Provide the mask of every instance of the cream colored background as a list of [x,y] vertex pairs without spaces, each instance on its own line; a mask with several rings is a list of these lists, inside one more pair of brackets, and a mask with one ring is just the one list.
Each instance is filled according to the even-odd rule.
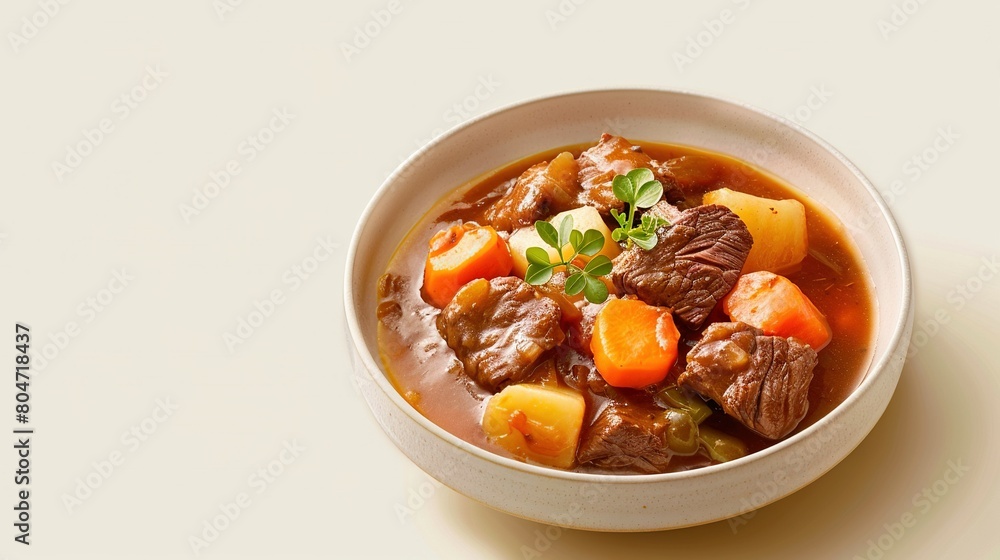
[[[483,3],[397,0],[395,15],[360,52],[346,57],[344,48],[389,2],[245,1],[220,17],[214,0],[148,3],[120,1],[70,2],[16,50],[9,41],[40,8],[36,0],[7,0],[0,11],[0,334],[0,361],[13,362],[13,322],[30,324],[38,352],[73,320],[80,330],[35,376],[33,387],[33,545],[13,544],[13,449],[0,452],[0,558],[194,558],[188,539],[242,491],[252,502],[201,556],[223,558],[520,558],[532,546],[546,559],[623,557],[786,558],[1000,558],[997,426],[1000,421],[997,348],[1000,279],[975,282],[982,261],[1000,254],[995,134],[1000,124],[1000,42],[994,31],[1000,8],[992,2],[721,0],[705,3],[554,0]],[[901,180],[892,205],[910,248],[915,276],[917,326],[933,331],[910,362],[884,419],[856,452],[819,481],[735,527],[728,522],[661,534],[609,535],[562,531],[548,547],[536,538],[545,527],[505,516],[430,483],[381,433],[350,384],[342,314],[344,251],[360,210],[387,174],[419,145],[462,119],[452,105],[466,103],[469,116],[549,92],[622,85],[682,88],[728,96],[797,119],[851,157],[882,190]],[[106,117],[115,127],[75,171],[58,180],[51,166]],[[203,212],[186,222],[179,209],[234,158],[242,170]],[[277,288],[281,302],[244,343],[229,351],[223,337]],[[728,8],[731,22],[693,62],[679,69],[672,56]],[[125,459],[87,500],[69,512],[63,499],[115,451]],[[295,116],[251,162],[239,147],[282,109]],[[903,166],[933,143],[941,127],[959,136],[918,179]],[[140,84],[149,66],[167,74],[126,117],[116,100]],[[103,290],[122,267],[134,278],[98,313],[78,308]],[[294,440],[304,449],[262,490],[256,474]],[[318,238],[333,249],[296,289],[282,277],[295,266],[309,266]],[[14,428],[11,375],[0,384],[0,428]],[[898,31],[882,37],[878,20],[890,20],[894,4],[914,11]],[[912,501],[915,494],[936,485],[947,492],[925,512]],[[121,435],[144,422],[155,431],[135,450]],[[961,308],[951,291],[969,281],[981,290]],[[175,402],[178,409],[161,423],[150,419],[159,399]],[[895,539],[885,529],[909,511],[917,521]],[[401,521],[396,512],[416,492],[428,495],[412,514]],[[950,460],[970,469],[952,484],[943,481]],[[889,552],[870,549],[881,537]],[[934,315],[948,322],[933,330]]]

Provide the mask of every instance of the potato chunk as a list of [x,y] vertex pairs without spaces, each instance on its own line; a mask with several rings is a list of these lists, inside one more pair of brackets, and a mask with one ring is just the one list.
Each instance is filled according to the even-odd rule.
[[[582,233],[590,229],[594,229],[600,232],[605,238],[605,245],[600,253],[613,260],[621,251],[619,245],[612,240],[610,229],[606,225],[597,209],[589,206],[585,206],[558,214],[548,221],[558,228],[565,216],[569,215],[573,216],[574,228]],[[515,231],[511,236],[508,242],[514,263],[513,273],[524,279],[528,265],[526,254],[527,248],[538,247],[545,249],[549,254],[550,261],[556,262],[560,260],[557,251],[544,243],[533,225]],[[571,257],[573,250],[568,243],[562,250],[565,257]],[[581,256],[582,260],[589,261],[591,257]]]
[[489,400],[482,422],[483,429],[490,439],[521,459],[559,468],[569,468],[573,466],[585,411],[585,402],[582,395],[568,388],[550,387],[534,384],[520,384],[508,386]]
[[762,271],[779,272],[787,270],[800,263],[805,257],[808,251],[808,242],[805,211],[804,206],[797,200],[773,200],[742,193],[724,188],[704,194],[703,204],[714,204],[727,207],[739,216],[746,225],[752,235],[754,243],[742,270],[743,273]]

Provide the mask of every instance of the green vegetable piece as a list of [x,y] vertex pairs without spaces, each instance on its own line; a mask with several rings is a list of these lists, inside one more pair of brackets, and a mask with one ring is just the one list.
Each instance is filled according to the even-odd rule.
[[727,462],[741,458],[747,454],[747,447],[741,440],[717,430],[706,426],[699,427],[699,440],[708,452],[710,457],[717,462]]
[[664,389],[658,393],[658,397],[662,404],[685,411],[699,424],[712,415],[712,409],[698,396],[687,390],[676,386],[672,386]]
[[699,425],[687,411],[671,408],[659,413],[654,423],[655,428],[662,436],[665,446],[674,453],[681,455],[691,455],[697,452],[700,446],[699,435]]

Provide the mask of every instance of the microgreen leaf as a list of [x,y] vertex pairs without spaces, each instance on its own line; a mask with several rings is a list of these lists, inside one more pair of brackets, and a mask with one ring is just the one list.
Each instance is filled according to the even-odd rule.
[[592,303],[599,304],[605,302],[609,296],[608,288],[604,282],[592,276],[587,276],[584,291],[586,299]]
[[542,285],[548,282],[551,278],[553,274],[554,265],[544,265],[533,263],[528,266],[526,274],[525,281],[531,285]]
[[570,235],[570,243],[573,248],[574,252],[581,252],[580,248],[584,243],[585,236],[579,231],[574,229]]
[[628,203],[633,200],[635,195],[633,183],[629,177],[621,175],[616,175],[612,181],[613,193],[618,199]]
[[650,250],[655,247],[658,240],[656,233],[638,230],[629,233],[629,238],[637,245],[645,250]]
[[669,221],[653,214],[647,213],[642,218],[641,227],[643,231],[654,232],[661,227],[670,225]]
[[599,231],[594,229],[590,229],[582,236],[582,243],[578,249],[577,247],[578,252],[586,256],[593,256],[598,254],[603,249],[606,240],[603,234]]
[[[627,177],[634,186],[636,188],[649,182],[655,181],[655,177],[652,171],[647,168],[637,168],[627,173]],[[637,196],[633,196],[633,199],[637,199]],[[634,190],[633,193],[638,192]]]
[[606,255],[599,255],[588,263],[584,269],[585,274],[596,277],[604,276],[611,273],[613,268],[613,263]]
[[573,296],[577,295],[584,290],[587,284],[587,277],[583,272],[578,272],[568,277],[565,286],[565,291],[568,295]]
[[536,231],[544,242],[550,246],[558,250],[561,250],[561,246],[559,243],[559,233],[553,225],[546,221],[540,220],[535,223]]
[[611,208],[610,212],[612,216],[621,227],[625,227],[627,218],[624,214],[617,211],[617,209]]
[[574,228],[574,220],[572,214],[568,214],[563,219],[559,227],[559,236],[558,240],[559,246],[555,248],[560,249],[570,242],[571,233]]
[[658,181],[652,180],[644,183],[638,188],[634,204],[640,208],[649,208],[656,204],[663,196],[663,185]]
[[647,168],[637,168],[624,175],[616,175],[612,181],[613,190],[616,197],[625,204],[627,215],[614,209],[611,210],[611,216],[622,226],[612,231],[612,239],[617,242],[626,242],[628,249],[634,243],[646,250],[652,249],[657,243],[656,229],[670,223],[661,218],[647,214],[642,217],[639,227],[634,227],[636,210],[642,208],[651,208],[663,198],[663,185],[655,179],[653,171]]
[[[540,220],[535,223],[535,228],[541,239],[547,244],[558,251],[558,255],[553,259],[551,252],[541,247],[530,247],[524,253],[529,264],[525,276],[525,282],[536,286],[548,283],[552,278],[557,268],[564,267],[568,276],[564,289],[568,295],[575,296],[586,290],[590,291],[587,300],[600,304],[608,298],[606,288],[604,298],[597,302],[597,296],[601,294],[600,288],[589,287],[593,281],[604,284],[595,278],[595,274],[601,275],[611,273],[611,261],[606,256],[598,255],[606,243],[606,239],[600,231],[592,229],[582,232],[573,228],[574,224],[573,215],[568,215],[560,222],[558,231],[550,222]],[[593,257],[583,270],[573,262],[578,255]],[[561,249],[567,244],[572,245],[573,249],[572,254]]]
[[532,247],[527,249],[526,254],[527,261],[531,264],[536,264],[540,266],[550,266],[551,264],[549,253],[541,247]]

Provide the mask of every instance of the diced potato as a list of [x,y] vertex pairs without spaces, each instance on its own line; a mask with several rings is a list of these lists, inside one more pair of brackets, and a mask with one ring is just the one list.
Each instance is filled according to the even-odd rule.
[[773,200],[742,193],[724,188],[704,194],[703,204],[715,204],[727,207],[739,216],[747,226],[753,238],[754,243],[742,271],[746,273],[764,270],[772,272],[780,272],[798,265],[805,257],[808,250],[808,243],[805,208],[798,200]]
[[[604,222],[597,209],[589,206],[579,208],[560,213],[548,221],[558,228],[565,216],[572,215],[574,220],[574,229],[584,232],[590,229],[594,229],[600,232],[605,238],[605,244],[600,254],[612,259],[620,254],[620,248],[611,236],[611,231]],[[514,263],[513,273],[524,279],[528,265],[526,254],[527,248],[538,247],[548,250],[550,261],[556,262],[560,260],[559,255],[554,248],[550,247],[540,238],[534,226],[517,229],[509,238],[508,243]],[[563,249],[563,255],[568,258],[574,252],[568,243]],[[591,257],[580,256],[584,262],[589,261]]]
[[482,422],[483,429],[489,438],[521,459],[559,468],[569,468],[573,466],[585,411],[585,402],[581,394],[568,388],[544,386],[535,384],[520,384],[508,386],[489,400]]

